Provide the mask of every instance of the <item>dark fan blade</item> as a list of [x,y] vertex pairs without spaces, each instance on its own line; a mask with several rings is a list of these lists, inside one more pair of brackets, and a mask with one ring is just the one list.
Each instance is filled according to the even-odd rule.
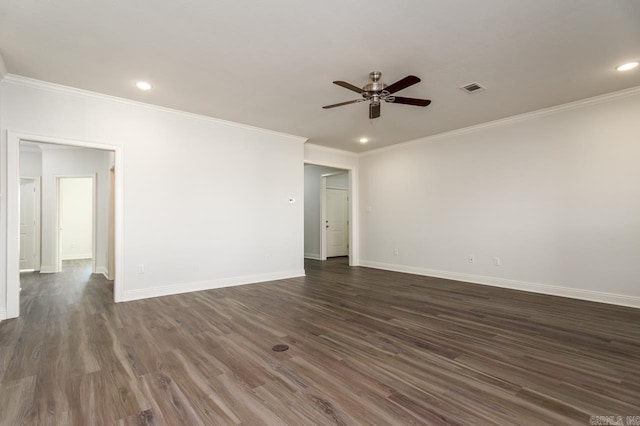
[[380,104],[375,104],[371,103],[369,107],[369,117],[370,119],[374,119],[380,117],[381,107],[380,109]]
[[321,108],[326,109],[337,107],[354,103],[362,102],[365,100],[363,99],[355,99],[357,100],[348,101],[340,103],[324,106]]
[[360,88],[349,83],[342,81],[334,81],[333,83],[340,86],[353,91],[357,93],[363,93],[363,90]]
[[404,89],[421,81],[417,76],[410,75],[388,86],[385,90],[391,94]]
[[431,102],[430,100],[413,98],[401,97],[395,96],[393,100],[394,101],[387,101],[393,103],[412,105],[425,107],[428,106]]

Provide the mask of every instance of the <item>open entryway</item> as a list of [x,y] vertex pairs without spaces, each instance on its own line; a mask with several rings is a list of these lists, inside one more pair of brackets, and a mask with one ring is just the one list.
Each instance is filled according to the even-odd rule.
[[351,215],[350,192],[350,174],[348,170],[330,167],[305,164],[305,239],[304,243],[305,251],[304,255],[306,259],[323,260],[332,257],[348,257],[350,249],[350,219]]
[[92,273],[96,271],[95,240],[95,233],[97,222],[95,203],[96,199],[95,188],[95,175],[89,176],[57,177],[57,199],[58,223],[57,230],[58,236],[57,253],[56,257],[58,261],[57,272],[62,271],[66,260],[81,260],[90,261]]
[[108,292],[115,301],[122,301],[121,275],[114,270],[121,262],[122,181],[117,177],[123,173],[118,163],[122,153],[118,147],[85,142],[19,135],[8,132],[8,162],[18,167],[8,167],[7,192],[9,204],[14,206],[7,218],[7,318],[19,317],[20,306],[28,302],[24,292],[26,282],[31,283],[34,288],[56,282],[57,287],[66,286],[58,293],[81,294],[86,286],[104,284],[106,288],[98,290]]

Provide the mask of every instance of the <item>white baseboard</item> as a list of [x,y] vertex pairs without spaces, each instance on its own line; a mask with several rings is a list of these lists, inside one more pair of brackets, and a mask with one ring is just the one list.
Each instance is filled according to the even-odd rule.
[[85,255],[78,255],[74,256],[62,257],[61,261],[62,260],[77,260],[92,259],[92,254],[87,254]]
[[55,273],[56,271],[56,269],[52,266],[42,265],[40,271],[40,273]]
[[292,270],[269,273],[235,277],[223,278],[214,280],[190,282],[150,288],[130,290],[124,292],[123,301],[130,301],[156,297],[172,295],[213,289],[239,285],[252,284],[262,282],[301,277],[305,276],[305,272],[303,268],[302,270]]
[[33,269],[23,269],[19,270],[20,273],[27,272],[35,272],[35,269],[31,268]]
[[97,266],[96,269],[95,273],[98,274],[102,274],[108,280],[109,280],[107,267],[102,266]]
[[0,321],[7,319],[7,314],[6,309],[0,309]]
[[617,305],[638,308],[640,308],[640,297],[608,293],[582,289],[536,283],[492,277],[415,267],[403,265],[382,263],[373,261],[361,260],[360,265],[366,267],[413,274],[447,279],[510,289],[570,298]]
[[322,260],[320,254],[314,253],[304,253],[304,258],[315,260]]

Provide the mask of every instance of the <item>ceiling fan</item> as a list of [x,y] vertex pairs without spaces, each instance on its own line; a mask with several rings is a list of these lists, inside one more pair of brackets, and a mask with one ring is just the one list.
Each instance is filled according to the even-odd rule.
[[424,107],[428,106],[431,102],[430,100],[395,96],[393,94],[417,83],[421,81],[417,76],[410,75],[390,85],[386,85],[380,81],[382,73],[379,71],[374,71],[369,74],[370,82],[361,88],[343,81],[334,81],[333,83],[362,95],[361,99],[353,100],[325,106],[322,108],[327,109],[359,102],[369,101],[369,118],[372,119],[380,117],[380,109],[381,101],[391,103],[411,105]]

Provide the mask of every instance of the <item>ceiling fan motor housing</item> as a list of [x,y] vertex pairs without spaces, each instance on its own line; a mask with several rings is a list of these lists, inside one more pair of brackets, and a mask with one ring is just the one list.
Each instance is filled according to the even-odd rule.
[[380,81],[382,73],[379,71],[374,71],[369,74],[370,82],[363,87],[363,91],[364,91],[363,95],[364,97],[366,92],[371,98],[374,94],[378,94],[384,90],[388,86]]

